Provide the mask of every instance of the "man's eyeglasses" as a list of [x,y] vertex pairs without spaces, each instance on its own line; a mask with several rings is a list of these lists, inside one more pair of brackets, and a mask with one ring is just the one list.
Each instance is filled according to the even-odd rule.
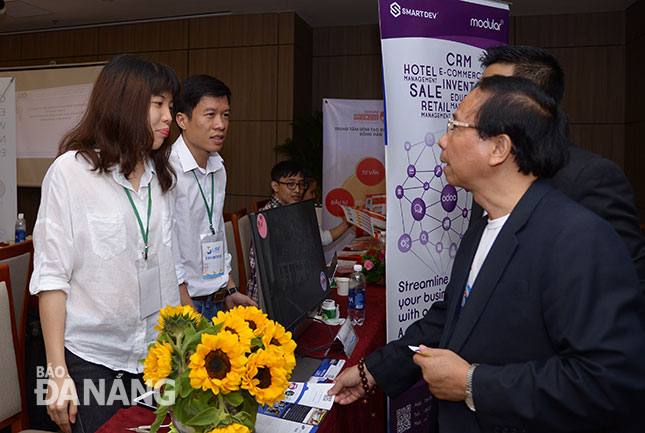
[[446,133],[449,133],[454,130],[455,126],[471,128],[476,128],[476,125],[470,124],[465,122],[461,122],[453,119],[448,119],[447,124]]
[[298,186],[301,190],[305,190],[309,187],[309,183],[303,181],[299,182],[288,182],[276,181],[280,184],[286,185],[289,190],[295,190]]

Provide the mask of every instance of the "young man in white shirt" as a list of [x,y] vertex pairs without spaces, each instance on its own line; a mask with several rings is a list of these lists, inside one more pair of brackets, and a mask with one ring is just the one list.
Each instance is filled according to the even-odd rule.
[[230,90],[223,82],[209,75],[196,75],[183,80],[181,97],[176,105],[176,121],[183,132],[173,145],[170,161],[176,173],[177,182],[172,191],[174,200],[175,220],[173,231],[173,252],[178,281],[182,292],[182,304],[194,306],[195,310],[210,320],[220,311],[239,305],[258,305],[238,290],[231,275],[231,257],[228,251],[224,230],[223,207],[225,198],[226,172],[222,159],[218,152],[222,149],[229,125],[230,105]]

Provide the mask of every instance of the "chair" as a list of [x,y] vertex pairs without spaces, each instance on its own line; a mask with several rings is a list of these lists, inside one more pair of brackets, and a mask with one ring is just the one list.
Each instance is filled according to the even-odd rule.
[[4,264],[8,265],[12,283],[12,295],[14,314],[19,337],[19,353],[23,353],[24,348],[27,319],[27,311],[31,297],[29,294],[29,285],[30,279],[33,269],[33,242],[30,240],[0,248],[0,264]]
[[21,409],[26,406],[26,397],[21,385],[24,372],[22,360],[18,350],[19,347],[11,293],[10,272],[8,264],[1,264],[0,269],[0,345],[1,349],[0,354],[0,388],[3,394],[0,400],[0,429],[12,425],[12,432],[20,431],[27,422],[26,412]]
[[234,213],[230,214],[233,231],[236,252],[237,272],[238,272],[236,282],[242,293],[246,294],[246,286],[247,282],[246,271],[248,265],[245,261],[245,257],[240,238],[240,232],[239,223],[241,218],[247,215],[247,209],[240,209]]
[[240,267],[240,276],[241,280],[244,275],[244,287],[246,291],[246,282],[251,278],[251,269],[249,263],[249,252],[251,244],[251,237],[252,239],[250,217],[245,214],[236,221],[237,225],[237,229],[239,236],[239,250],[241,250],[242,255],[242,259]]
[[231,220],[231,213],[224,213],[224,220],[225,234],[228,252],[231,256],[231,275],[237,287],[240,287],[239,276],[239,263],[238,258],[237,245],[235,237],[234,228],[233,224]]
[[265,206],[270,200],[270,198],[265,199],[261,200],[260,200],[253,203],[253,206],[254,212],[258,212],[258,210]]

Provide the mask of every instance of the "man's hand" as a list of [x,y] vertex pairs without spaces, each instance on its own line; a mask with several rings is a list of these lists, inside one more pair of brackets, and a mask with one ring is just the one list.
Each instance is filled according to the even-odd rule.
[[63,377],[50,377],[48,382],[46,403],[47,405],[47,412],[51,419],[59,426],[63,433],[71,433],[71,427],[70,423],[75,423],[77,414],[77,396],[75,386],[70,376],[66,375]]
[[465,400],[466,394],[466,377],[470,364],[452,351],[443,349],[434,349],[421,345],[420,348],[421,354],[414,355],[413,360],[422,370],[424,380],[428,383],[431,393],[438,399],[450,401],[461,401]]
[[[335,397],[334,402],[344,405],[349,404],[365,396],[365,391],[361,383],[359,371],[357,366],[353,366],[340,374],[334,382],[334,386],[328,391],[328,395],[334,395]],[[371,387],[376,384],[375,380],[369,371],[365,368],[366,377],[368,381],[368,385]]]
[[245,295],[240,292],[236,292],[226,297],[224,303],[225,303],[226,311],[239,305],[244,306],[251,306],[258,307],[258,304],[252,300],[252,299]]

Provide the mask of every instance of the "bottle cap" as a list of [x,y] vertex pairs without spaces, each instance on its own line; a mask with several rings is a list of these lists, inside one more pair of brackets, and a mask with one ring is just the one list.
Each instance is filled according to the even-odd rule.
[[23,219],[24,217],[24,213],[19,213],[18,215],[18,219]]
[[361,272],[363,268],[361,264],[356,264],[353,266],[353,270],[356,272]]

